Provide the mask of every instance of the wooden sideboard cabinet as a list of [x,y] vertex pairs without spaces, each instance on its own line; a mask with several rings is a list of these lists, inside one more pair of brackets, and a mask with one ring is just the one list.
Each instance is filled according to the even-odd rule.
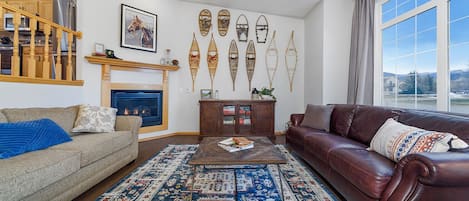
[[274,139],[275,135],[274,131],[275,125],[275,100],[220,100],[211,99],[207,100],[200,100],[200,133],[201,137],[216,136],[266,136]]

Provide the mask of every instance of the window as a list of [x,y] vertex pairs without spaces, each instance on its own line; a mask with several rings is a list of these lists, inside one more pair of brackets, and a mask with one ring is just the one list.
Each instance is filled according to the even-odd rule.
[[469,1],[465,0],[451,0],[449,7],[449,56],[450,80],[450,111],[457,112],[469,113],[469,28],[469,8],[468,10]]
[[384,0],[377,3],[376,16],[377,28],[375,32],[376,45],[375,52],[376,59],[375,78],[375,103],[379,105],[420,109],[451,111],[469,113],[469,30],[464,27],[469,27],[469,1],[465,0],[408,0]]

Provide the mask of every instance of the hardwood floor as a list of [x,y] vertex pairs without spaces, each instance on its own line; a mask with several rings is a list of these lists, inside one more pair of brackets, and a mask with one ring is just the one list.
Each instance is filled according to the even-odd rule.
[[[110,188],[124,177],[129,174],[143,163],[149,159],[164,148],[169,144],[198,144],[198,136],[173,136],[175,137],[170,137],[154,140],[139,143],[139,154],[137,158],[134,162],[129,164],[118,171],[104,180],[85,192],[74,200],[77,201],[85,201],[94,200]],[[276,144],[285,144],[285,136],[277,136],[276,140]]]

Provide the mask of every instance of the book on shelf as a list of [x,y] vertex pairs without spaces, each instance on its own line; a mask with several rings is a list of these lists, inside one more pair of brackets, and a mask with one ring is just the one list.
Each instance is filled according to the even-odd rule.
[[251,125],[251,119],[249,118],[241,118],[243,117],[239,118],[239,124],[242,125]]
[[226,115],[235,115],[235,106],[224,106],[223,109],[223,114]]
[[235,152],[249,149],[254,148],[254,142],[244,137],[231,137],[219,142],[218,141],[218,146],[219,146],[229,152]]

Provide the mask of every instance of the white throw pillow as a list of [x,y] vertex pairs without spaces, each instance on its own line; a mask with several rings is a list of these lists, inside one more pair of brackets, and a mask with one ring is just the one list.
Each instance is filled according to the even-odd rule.
[[104,107],[84,105],[80,105],[80,107],[74,127],[71,132],[114,132],[114,128],[116,119],[116,115],[117,109],[108,107]]
[[[375,151],[380,154],[396,162],[397,162],[405,156],[409,154],[423,152],[446,152],[451,148],[466,148],[468,144],[461,140],[456,136],[450,133],[446,133],[426,130],[402,124],[391,118],[390,118],[379,129],[371,141],[369,150]],[[450,147],[449,143],[451,140],[451,147]]]

